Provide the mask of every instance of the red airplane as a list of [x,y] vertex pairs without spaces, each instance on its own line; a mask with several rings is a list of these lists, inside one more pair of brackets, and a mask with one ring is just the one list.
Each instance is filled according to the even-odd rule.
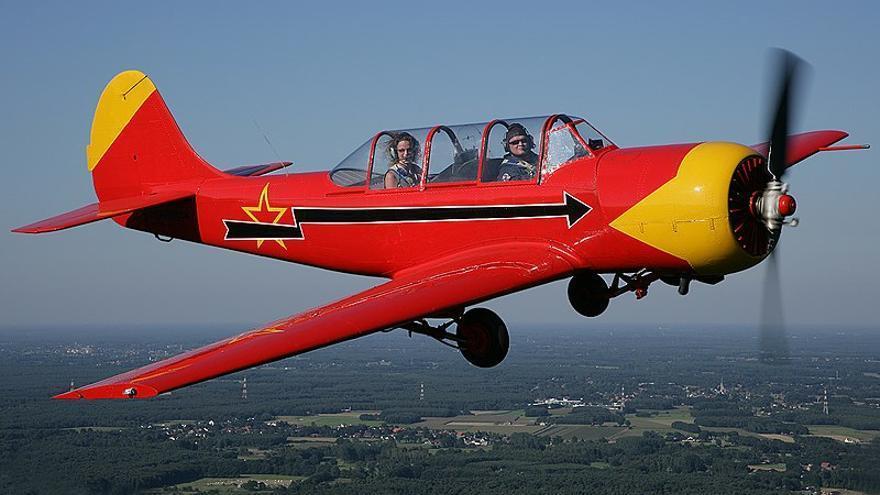
[[[379,331],[401,328],[437,339],[460,349],[465,358],[479,368],[498,365],[508,353],[508,334],[504,322],[491,310],[472,307],[489,299],[569,277],[568,295],[574,310],[589,317],[603,313],[611,298],[633,291],[640,299],[656,279],[675,284],[684,295],[692,280],[713,284],[729,274],[757,265],[773,251],[783,225],[795,211],[795,201],[781,180],[785,169],[820,151],[866,147],[832,145],[848,135],[843,131],[825,130],[787,136],[789,88],[793,70],[785,71],[770,142],[751,147],[729,142],[707,142],[621,149],[583,119],[558,113],[547,117],[494,120],[486,123],[379,132],[329,172],[265,175],[288,165],[288,161],[219,171],[200,157],[186,140],[151,80],[141,72],[125,71],[112,79],[99,98],[86,155],[98,202],[21,228],[14,232],[45,233],[110,218],[123,227],[148,232],[163,240],[175,238],[344,272],[388,278],[387,282],[333,303],[292,316],[190,352],[57,395],[59,399],[146,398],[209,379]],[[599,274],[614,274],[611,287]],[[427,319],[445,320],[434,327]]]

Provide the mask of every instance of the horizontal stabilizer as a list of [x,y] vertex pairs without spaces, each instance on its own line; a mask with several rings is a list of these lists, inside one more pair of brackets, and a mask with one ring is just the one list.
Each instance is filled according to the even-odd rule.
[[185,198],[193,195],[193,191],[168,191],[159,193],[111,200],[95,203],[28,225],[13,230],[13,232],[35,234],[61,230],[121,215],[145,208]]
[[272,163],[256,165],[247,165],[225,170],[224,173],[237,176],[261,176],[284,168],[292,164],[292,162],[272,162]]

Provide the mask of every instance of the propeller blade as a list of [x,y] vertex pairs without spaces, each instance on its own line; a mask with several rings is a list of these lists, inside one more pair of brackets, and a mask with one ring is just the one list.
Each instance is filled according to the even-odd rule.
[[783,364],[788,356],[788,344],[785,329],[782,302],[782,291],[779,267],[779,252],[776,248],[766,261],[767,267],[765,275],[764,292],[762,300],[760,330],[760,358],[762,362],[773,364]]
[[768,153],[768,168],[770,172],[777,180],[781,181],[786,169],[787,145],[792,108],[792,101],[796,94],[799,78],[799,74],[806,63],[790,52],[780,49],[776,49],[776,63],[780,70],[777,82],[775,106],[774,114],[770,130]]

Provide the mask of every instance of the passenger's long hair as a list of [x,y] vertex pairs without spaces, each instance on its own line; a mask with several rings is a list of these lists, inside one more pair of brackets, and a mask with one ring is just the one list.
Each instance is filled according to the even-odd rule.
[[413,163],[418,164],[420,156],[420,145],[418,140],[408,132],[400,132],[396,133],[391,133],[392,137],[386,148],[386,155],[390,162],[389,166],[398,163],[398,158],[397,146],[400,142],[409,141],[413,150],[411,160]]

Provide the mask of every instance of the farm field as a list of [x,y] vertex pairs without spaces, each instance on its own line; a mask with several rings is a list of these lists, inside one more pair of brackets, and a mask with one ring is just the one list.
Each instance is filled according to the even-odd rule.
[[597,440],[602,438],[611,439],[619,437],[627,434],[629,429],[627,427],[615,426],[570,425],[554,425],[545,428],[537,433],[538,436],[547,437],[561,437],[565,439],[577,438],[581,440]]
[[99,432],[120,432],[128,429],[125,427],[95,426],[87,426],[85,427],[79,427],[63,428],[63,430],[80,432],[88,430]]
[[524,417],[522,410],[515,410],[499,411],[472,411],[472,414],[449,417],[427,417],[422,421],[411,426],[434,429],[472,432],[479,431],[507,434],[519,432],[530,433],[535,433],[546,427],[536,424],[535,418]]
[[727,427],[702,427],[705,431],[720,432],[735,432],[740,435],[766,439],[771,440],[778,440],[787,443],[794,443],[795,441],[793,436],[781,434],[761,434],[745,430],[746,429]]
[[[244,474],[234,478],[203,478],[192,482],[175,485],[172,490],[183,492],[205,492],[222,494],[271,493],[274,488],[287,487],[293,482],[306,478],[301,476],[278,475],[274,474]],[[251,481],[266,484],[265,490],[255,490],[243,485]],[[161,491],[154,490],[143,493],[153,494],[164,493]]]
[[639,435],[643,431],[654,431],[665,432],[672,431],[672,423],[678,421],[688,423],[693,423],[693,418],[688,407],[679,407],[675,409],[666,411],[652,411],[655,415],[648,417],[642,417],[632,414],[625,416],[630,422],[633,430],[637,430]]
[[817,425],[813,426],[807,426],[811,435],[816,436],[831,438],[839,441],[844,442],[848,439],[852,440],[856,440],[860,442],[871,442],[880,435],[880,431],[868,430],[858,430],[841,426],[829,425]]
[[693,418],[688,407],[680,407],[673,410],[651,411],[657,415],[649,417],[639,417],[632,414],[625,417],[630,421],[630,427],[607,424],[603,425],[554,425],[548,426],[535,433],[540,436],[559,436],[566,439],[575,437],[584,440],[593,440],[602,438],[611,439],[633,436],[641,436],[644,432],[651,431],[662,433],[674,431],[670,424],[677,421],[692,423]]
[[332,427],[344,425],[363,425],[374,426],[383,424],[383,421],[371,420],[363,420],[359,417],[364,414],[375,414],[377,411],[351,411],[351,412],[328,414],[321,414],[309,416],[278,416],[274,419],[294,425],[303,425],[330,426]]
[[752,471],[767,471],[786,472],[786,464],[782,463],[776,463],[774,464],[762,464],[748,465],[747,467]]

